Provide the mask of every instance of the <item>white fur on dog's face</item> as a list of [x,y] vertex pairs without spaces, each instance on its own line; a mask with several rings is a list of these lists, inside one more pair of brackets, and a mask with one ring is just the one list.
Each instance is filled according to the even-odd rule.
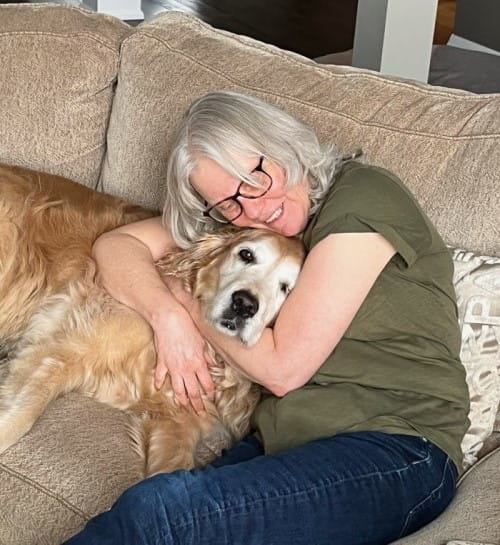
[[284,300],[295,285],[301,267],[302,257],[298,252],[288,252],[275,238],[265,238],[261,240],[243,240],[230,249],[220,267],[216,295],[206,309],[206,317],[215,327],[225,334],[237,337],[246,345],[251,346],[257,342],[264,328],[274,321]]

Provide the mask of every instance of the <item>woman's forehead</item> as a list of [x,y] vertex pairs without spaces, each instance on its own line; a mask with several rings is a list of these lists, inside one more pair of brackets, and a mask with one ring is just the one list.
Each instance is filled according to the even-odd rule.
[[191,172],[190,177],[190,182],[194,189],[207,200],[213,198],[224,197],[233,187],[237,187],[239,183],[238,179],[233,176],[214,160],[206,157],[199,157],[196,162],[194,167]]
[[235,159],[232,167],[237,169],[238,173],[225,168],[215,160],[205,156],[198,156],[195,161],[190,176],[190,181],[194,186],[208,182],[213,184],[214,180],[220,180],[223,185],[227,186],[228,183],[238,182],[238,178],[242,175],[250,174],[258,165],[260,158],[258,155],[248,155]]
[[227,160],[225,157],[221,157],[220,161],[211,158],[205,155],[197,155],[194,159],[194,169],[218,168],[223,170],[234,171],[234,170],[246,172],[248,169],[249,173],[256,165],[260,159],[260,155],[256,153],[243,153],[231,152],[227,154]]

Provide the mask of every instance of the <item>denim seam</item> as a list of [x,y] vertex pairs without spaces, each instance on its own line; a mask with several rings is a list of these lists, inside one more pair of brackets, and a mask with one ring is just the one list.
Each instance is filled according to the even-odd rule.
[[[312,485],[307,488],[293,490],[277,495],[257,498],[246,501],[245,506],[250,507],[260,504],[264,501],[274,501],[279,500],[285,497],[297,497],[307,495],[312,491],[323,490],[329,487],[335,487],[343,484],[347,482],[359,481],[377,476],[388,476],[406,471],[412,467],[428,461],[431,456],[429,450],[426,457],[421,460],[409,463],[403,467],[382,472],[377,471],[354,477],[335,480],[330,479],[326,480],[320,484]],[[241,507],[241,505],[228,505],[198,514],[196,518],[208,518],[223,511],[225,511],[229,513]],[[175,521],[174,524],[179,524],[180,529],[193,525],[194,516],[188,521]]]
[[447,472],[451,462],[451,460],[448,456],[442,473],[442,477],[440,483],[423,499],[411,509],[408,513],[406,517],[405,522],[401,531],[398,539],[404,536],[406,530],[413,515],[434,495],[442,488],[446,477],[446,472]]

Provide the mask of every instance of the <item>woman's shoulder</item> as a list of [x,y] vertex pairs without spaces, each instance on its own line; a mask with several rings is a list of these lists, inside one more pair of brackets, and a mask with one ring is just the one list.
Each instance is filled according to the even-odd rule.
[[122,225],[109,232],[104,234],[101,238],[106,238],[110,239],[110,244],[113,244],[113,238],[125,235],[133,238],[141,243],[148,248],[151,253],[154,260],[159,259],[176,247],[175,243],[171,235],[164,225],[160,215],[150,218]]
[[339,215],[343,216],[349,213],[365,215],[386,215],[392,211],[399,211],[404,214],[410,209],[422,213],[416,199],[398,176],[385,168],[357,161],[350,161],[345,163],[337,174],[324,198],[318,214],[333,217]]
[[393,188],[398,190],[402,190],[409,195],[412,195],[401,178],[389,170],[382,167],[358,161],[347,161],[341,168],[333,182],[331,188],[348,185],[356,186],[356,190],[365,189],[363,190]]
[[327,194],[321,207],[311,221],[303,236],[307,247],[311,247],[329,234],[352,232],[378,232],[391,242],[395,248],[409,247],[414,248],[412,254],[424,252],[431,247],[435,248],[444,246],[431,223],[414,197],[397,175],[383,168],[356,161],[350,161],[342,167]]

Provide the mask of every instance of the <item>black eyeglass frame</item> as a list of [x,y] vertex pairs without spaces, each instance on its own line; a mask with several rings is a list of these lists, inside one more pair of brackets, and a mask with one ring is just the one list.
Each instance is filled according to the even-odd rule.
[[[262,167],[265,157],[261,156],[258,164],[252,171],[252,173],[257,172],[261,172],[269,178],[269,185],[261,194],[252,196],[246,196],[241,193],[241,189],[244,184],[248,184],[246,181],[242,180],[238,186],[237,191],[231,196],[225,198],[206,208],[203,212],[203,217],[209,217],[215,221],[224,224],[228,224],[233,222],[241,216],[243,212],[243,207],[241,203],[238,199],[240,197],[247,199],[257,199],[263,197],[271,188],[273,184],[273,179]],[[240,210],[238,214],[230,219],[225,219],[222,213],[219,211],[220,217],[215,217],[210,213],[225,201],[233,201],[239,206]],[[205,205],[208,205],[207,201],[205,201]]]

